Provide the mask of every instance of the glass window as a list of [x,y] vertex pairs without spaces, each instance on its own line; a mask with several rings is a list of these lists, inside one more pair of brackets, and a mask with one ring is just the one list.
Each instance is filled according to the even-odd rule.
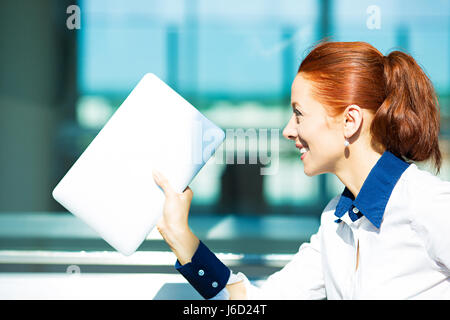
[[[10,1],[0,4],[2,41],[9,44],[0,52],[2,67],[0,93],[0,137],[2,148],[0,162],[0,272],[69,272],[81,267],[81,272],[121,273],[132,272],[174,273],[172,255],[156,230],[152,231],[136,256],[128,260],[121,257],[98,235],[51,199],[51,191],[125,99],[144,74],[150,72],[161,78],[210,119],[226,131],[226,140],[192,182],[194,197],[191,208],[191,226],[195,233],[226,261],[253,279],[264,277],[280,269],[309,237],[317,231],[320,215],[331,198],[342,192],[344,186],[336,176],[329,174],[307,177],[297,149],[281,135],[291,115],[290,96],[291,85],[300,63],[314,44],[326,37],[338,41],[367,41],[385,54],[397,48],[411,53],[428,74],[437,89],[441,111],[441,147],[443,162],[440,177],[450,181],[450,3],[446,1],[419,1],[287,0],[80,0],[81,29],[69,30],[66,23],[69,0],[28,4],[26,11],[19,2]],[[434,171],[426,162],[418,166]]]

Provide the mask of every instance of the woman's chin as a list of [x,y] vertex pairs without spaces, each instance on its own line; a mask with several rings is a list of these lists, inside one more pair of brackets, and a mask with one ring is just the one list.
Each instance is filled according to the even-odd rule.
[[304,163],[303,166],[305,175],[309,176],[307,177],[312,177],[323,173],[325,173],[321,171],[316,168],[313,168],[309,165]]
[[306,176],[311,177],[317,174],[315,174],[315,173],[309,170],[307,169],[309,168],[304,167],[304,172]]

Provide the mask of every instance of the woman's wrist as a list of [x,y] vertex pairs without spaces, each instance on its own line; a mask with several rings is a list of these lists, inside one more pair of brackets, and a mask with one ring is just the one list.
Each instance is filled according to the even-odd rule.
[[188,226],[173,226],[160,231],[164,239],[176,256],[181,265],[183,265],[189,262],[197,249],[199,244],[199,240],[190,229]]

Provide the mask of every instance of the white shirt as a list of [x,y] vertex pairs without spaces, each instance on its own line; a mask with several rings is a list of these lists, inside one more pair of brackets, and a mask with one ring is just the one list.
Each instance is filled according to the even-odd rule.
[[[303,243],[291,261],[279,271],[273,274],[259,287],[252,285],[243,273],[231,274],[228,284],[242,280],[245,284],[247,299],[450,299],[450,182],[444,181],[424,170],[420,169],[413,163],[408,163],[386,151],[368,175],[356,199],[352,195],[347,188],[328,203],[321,216],[321,222],[318,232],[312,236],[309,243]],[[229,299],[229,294],[225,287],[213,299]],[[359,261],[356,269],[358,242],[359,244]]]

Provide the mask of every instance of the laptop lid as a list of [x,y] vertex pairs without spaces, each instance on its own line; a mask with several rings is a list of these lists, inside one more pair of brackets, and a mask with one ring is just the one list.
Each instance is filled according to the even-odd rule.
[[82,220],[94,230],[115,249],[125,255],[130,255],[135,252],[156,224],[161,216],[165,197],[163,192],[153,179],[151,170],[156,169],[167,177],[175,191],[182,193],[204,165],[214,154],[225,138],[224,131],[204,116],[194,107],[155,75],[150,73],[145,75],[53,190],[52,194],[55,199],[70,212]]

